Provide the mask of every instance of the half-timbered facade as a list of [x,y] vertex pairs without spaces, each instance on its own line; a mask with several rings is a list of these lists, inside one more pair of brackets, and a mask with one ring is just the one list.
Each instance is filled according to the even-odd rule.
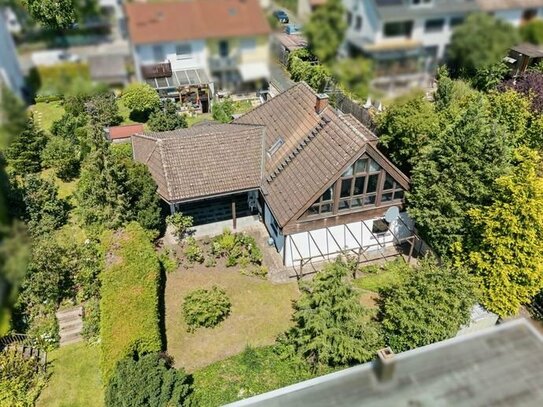
[[412,225],[403,210],[405,193],[409,188],[409,181],[377,148],[378,138],[352,116],[342,114],[328,105],[328,96],[316,94],[306,83],[301,83],[237,119],[231,124],[210,124],[170,132],[138,135],[133,138],[135,160],[147,164],[158,185],[159,193],[173,208],[184,211],[196,205],[199,209],[214,208],[226,197],[232,197],[232,215],[239,211],[240,196],[246,196],[249,208],[259,212],[278,251],[282,254],[284,264],[297,266],[320,260],[326,260],[345,252],[356,254],[362,262],[369,252],[400,243],[412,235]]

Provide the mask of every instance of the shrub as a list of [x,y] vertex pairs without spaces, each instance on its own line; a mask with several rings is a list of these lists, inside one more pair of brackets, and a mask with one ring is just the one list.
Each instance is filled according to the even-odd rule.
[[204,262],[204,266],[210,268],[208,267],[212,267],[216,266],[216,259],[213,257],[206,257],[205,261]]
[[191,391],[191,387],[188,376],[181,370],[177,370],[172,367],[172,360],[166,356],[156,353],[152,353],[134,358],[126,358],[119,362],[111,379],[107,385],[105,395],[105,403],[107,407],[130,406],[162,407],[167,406],[183,406]]
[[107,383],[117,363],[126,357],[136,353],[141,354],[160,351],[162,346],[159,328],[158,299],[158,291],[160,275],[160,265],[153,246],[143,228],[134,222],[127,225],[123,230],[116,232],[109,231],[104,234],[102,241],[106,262],[105,268],[101,275],[102,288],[101,310],[101,322],[102,372]]
[[543,43],[543,21],[538,19],[529,22],[525,24],[520,27],[520,34],[523,40],[530,43],[539,45]]
[[42,311],[38,312],[34,309],[35,316],[30,321],[30,328],[26,334],[37,343],[39,347],[48,350],[52,350],[58,346],[60,339],[58,321],[55,314],[52,310],[48,309],[42,307]]
[[166,223],[172,227],[174,236],[181,241],[183,239],[188,231],[193,225],[193,218],[190,216],[184,216],[181,212],[177,212],[172,215],[167,216]]
[[230,230],[226,229],[223,233],[212,240],[211,252],[217,257],[226,257],[226,266],[229,267],[238,265],[247,266],[248,264],[259,265],[262,263],[262,253],[254,238],[248,235],[241,233],[233,234]]
[[214,103],[212,109],[212,115],[213,119],[222,123],[228,123],[232,121],[232,115],[234,114],[235,108],[234,104],[231,99],[226,99],[222,101]]
[[176,258],[172,255],[168,249],[161,251],[158,256],[160,262],[162,266],[162,268],[166,273],[170,273],[176,271],[178,267],[178,262]]
[[185,256],[190,263],[204,263],[204,255],[202,250],[199,246],[195,238],[193,237],[189,237],[186,242],[184,253]]
[[82,335],[88,342],[93,342],[99,339],[100,333],[100,304],[99,299],[93,298],[88,301],[84,305],[83,324]]
[[4,406],[27,407],[34,406],[35,401],[46,383],[46,377],[39,369],[38,361],[33,358],[26,358],[19,352],[10,349],[0,352],[0,405]]
[[211,290],[200,289],[192,292],[185,297],[183,304],[183,314],[190,332],[199,327],[213,327],[217,325],[229,315],[231,306],[230,300],[224,291],[216,286],[213,286]]
[[134,83],[127,86],[124,90],[121,97],[123,103],[127,108],[131,110],[131,118],[143,119],[145,122],[148,118],[150,113],[157,109],[160,103],[160,99],[157,92],[149,85],[144,83]]
[[169,131],[181,128],[187,128],[187,123],[185,117],[179,114],[178,115],[176,104],[170,100],[161,101],[161,108],[151,113],[148,123],[149,128],[153,131]]
[[53,168],[58,178],[65,181],[69,181],[77,176],[80,164],[79,150],[75,144],[71,141],[62,137],[51,137],[42,153],[42,164],[46,167]]

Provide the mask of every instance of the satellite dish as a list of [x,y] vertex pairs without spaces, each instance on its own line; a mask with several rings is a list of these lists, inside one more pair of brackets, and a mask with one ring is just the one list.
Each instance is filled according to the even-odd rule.
[[398,218],[400,214],[400,210],[398,207],[394,206],[392,207],[390,207],[386,212],[384,216],[385,219],[389,224],[393,222]]

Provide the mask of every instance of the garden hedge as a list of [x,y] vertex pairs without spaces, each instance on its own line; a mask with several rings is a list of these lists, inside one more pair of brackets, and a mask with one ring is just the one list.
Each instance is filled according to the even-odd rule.
[[108,231],[103,236],[102,243],[105,254],[105,268],[101,275],[102,280],[101,318],[102,372],[106,383],[111,376],[117,363],[122,359],[135,354],[161,351],[162,346],[159,325],[159,296],[160,262],[146,231],[136,222],[128,224],[123,230],[115,232]]

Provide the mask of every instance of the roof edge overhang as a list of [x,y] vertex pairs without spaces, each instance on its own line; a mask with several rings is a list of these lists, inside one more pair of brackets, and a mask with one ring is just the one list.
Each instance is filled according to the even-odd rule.
[[225,197],[231,195],[258,190],[260,190],[260,186],[259,184],[255,186],[247,188],[229,191],[214,194],[192,197],[188,198],[172,199],[169,197],[165,197],[162,195],[160,195],[163,200],[169,204],[179,204],[190,203],[205,200],[218,198]]

